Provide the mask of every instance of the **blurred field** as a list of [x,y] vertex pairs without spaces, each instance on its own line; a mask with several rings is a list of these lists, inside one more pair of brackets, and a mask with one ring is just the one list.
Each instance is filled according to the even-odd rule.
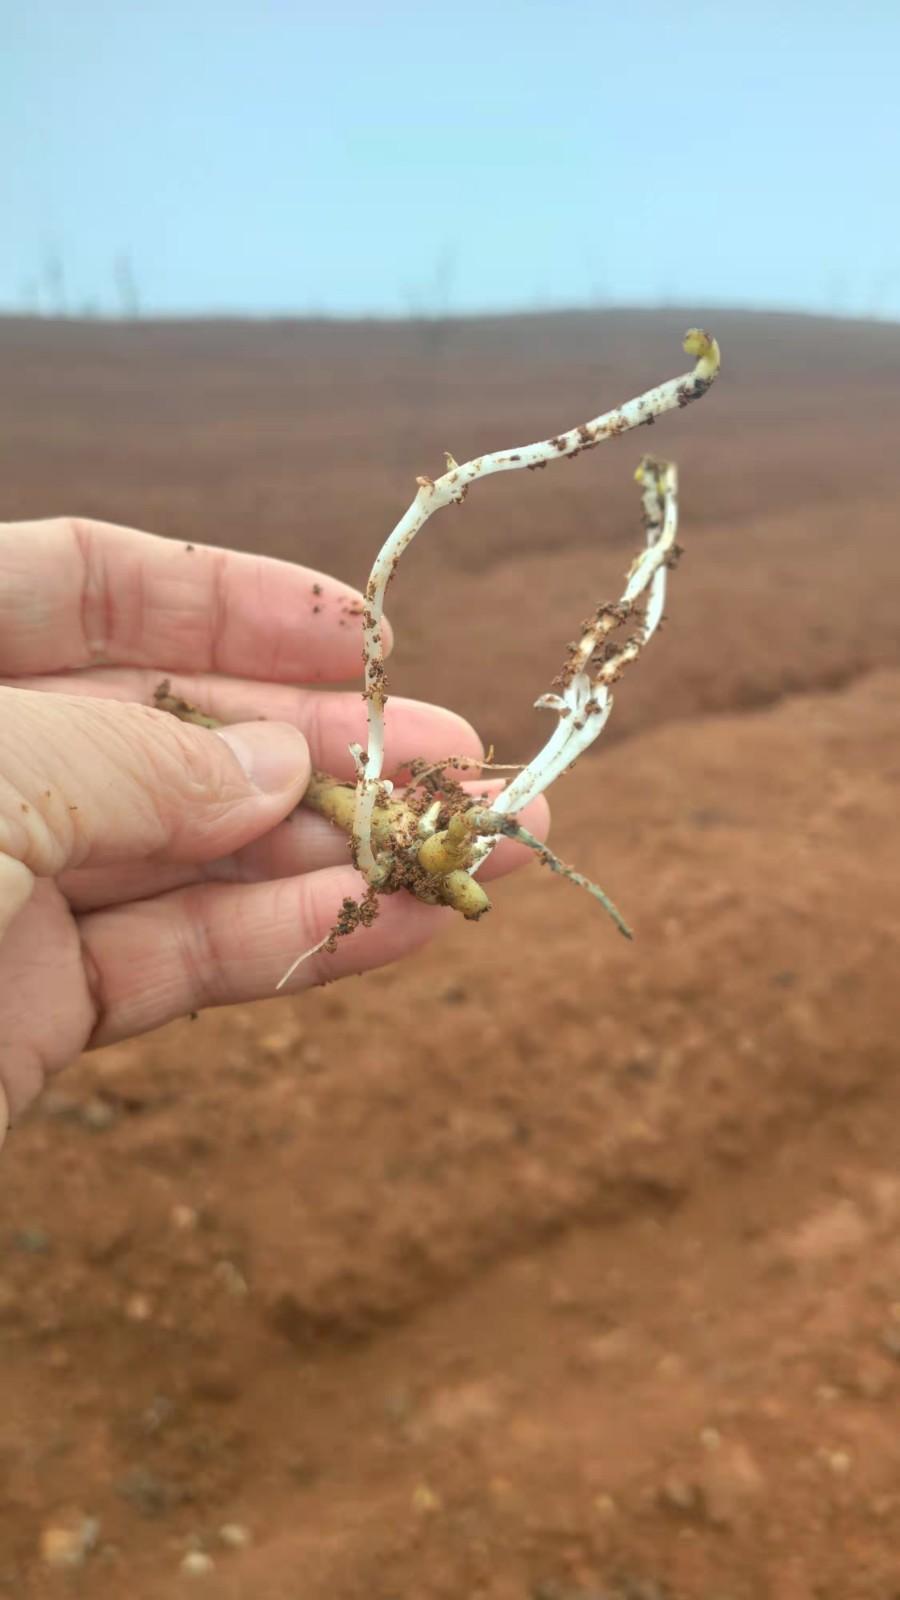
[[[574,889],[533,869],[497,892],[495,913],[405,966],[301,998],[211,1015],[85,1059],[11,1137],[2,1158],[0,1590],[12,1596],[160,1597],[204,1590],[229,1600],[882,1600],[900,1592],[900,1083],[897,1078],[900,799],[897,454],[900,328],[700,311],[726,352],[721,384],[700,406],[551,471],[494,479],[428,526],[391,592],[394,690],[454,704],[509,758],[522,758],[543,733],[530,702],[548,686],[576,624],[597,599],[615,596],[639,538],[632,470],[645,447],[680,461],[685,556],[671,584],[669,627],[621,687],[605,744],[555,794],[555,847],[602,881],[638,930],[630,948]],[[363,585],[375,547],[410,499],[416,473],[573,424],[682,367],[683,316],[660,311],[438,325],[213,324],[126,327],[0,322],[0,471],[5,519],[76,512],[303,560]],[[100,1549],[64,1581],[39,1563],[41,1530],[98,1517]],[[178,1572],[187,1549],[209,1550],[216,1570],[202,1582]],[[227,1549],[216,1530],[236,1522],[252,1531],[248,1548]]]

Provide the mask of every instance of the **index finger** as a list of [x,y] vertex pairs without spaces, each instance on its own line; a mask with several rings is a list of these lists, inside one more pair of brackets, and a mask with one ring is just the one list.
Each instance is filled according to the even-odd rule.
[[[321,573],[272,558],[168,539],[87,519],[58,520],[0,525],[0,671],[10,675],[63,670],[101,664],[147,666],[177,672],[209,671],[277,682],[343,681],[361,674],[362,597],[357,591]],[[390,647],[390,629],[385,627],[385,646]]]

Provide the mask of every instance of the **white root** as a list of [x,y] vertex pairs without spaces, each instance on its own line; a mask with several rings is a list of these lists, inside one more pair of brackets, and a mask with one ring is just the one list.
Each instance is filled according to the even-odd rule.
[[[387,882],[393,863],[375,851],[372,835],[373,812],[390,796],[391,784],[383,778],[385,683],[382,641],[383,598],[401,557],[430,516],[440,508],[462,500],[472,482],[496,472],[539,466],[574,455],[702,396],[718,373],[720,357],[717,341],[695,328],[684,339],[684,349],[697,359],[694,371],[661,385],[599,417],[546,441],[482,456],[459,466],[448,454],[448,471],[438,479],[418,478],[418,494],[379,552],[367,586],[364,619],[364,656],[368,727],[367,750],[352,746],[357,774],[353,837],[355,862],[368,883],[376,888]],[[673,466],[645,461],[642,472],[649,544],[632,569],[618,608],[601,608],[579,642],[565,670],[561,691],[543,696],[538,705],[558,712],[558,726],[538,756],[519,773],[491,806],[493,815],[511,817],[547,788],[601,732],[612,706],[611,686],[625,665],[636,658],[659,624],[665,597],[665,575],[677,528],[677,475]],[[649,588],[640,628],[621,649],[591,668],[607,634],[620,624]],[[497,835],[480,837],[472,872],[495,846]]]
[[329,931],[321,940],[297,957],[283,975],[275,986],[276,991],[280,991],[299,967],[308,960],[326,948],[333,938],[333,930]]
[[[560,692],[544,695],[535,703],[538,708],[556,710],[559,723],[543,748],[490,806],[493,814],[508,817],[518,814],[557,780],[596,739],[606,724],[613,705],[612,686],[626,665],[635,660],[660,624],[665,600],[667,564],[672,558],[678,522],[677,471],[673,464],[644,459],[636,475],[643,488],[643,502],[648,545],[631,568],[622,597],[616,606],[600,606],[594,619],[586,626],[561,676]],[[636,603],[648,589],[646,605],[636,629],[618,651],[602,650],[607,635],[632,619]],[[497,843],[497,836],[479,838],[472,870],[476,870]]]

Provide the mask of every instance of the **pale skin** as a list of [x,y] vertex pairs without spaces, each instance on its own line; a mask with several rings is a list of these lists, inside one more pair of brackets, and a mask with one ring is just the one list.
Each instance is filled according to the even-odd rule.
[[[299,806],[312,766],[352,778],[351,744],[363,736],[366,709],[358,690],[324,693],[322,688],[360,677],[361,627],[357,592],[305,567],[78,519],[0,525],[0,1139],[53,1074],[87,1049],[142,1033],[202,1008],[267,997],[296,953],[324,937],[343,898],[359,894],[360,880],[349,864],[346,835]],[[298,967],[287,993],[397,960],[420,946],[454,913],[427,906],[402,893],[384,899],[377,922]],[[385,771],[411,758],[480,757],[483,747],[471,726],[442,708],[396,699],[389,702]],[[152,709],[153,690],[165,675],[183,695],[229,726],[224,737]],[[504,841],[485,867],[484,878],[503,874],[528,859],[522,849]],[[548,814],[543,799],[522,814],[526,827],[543,834]]]

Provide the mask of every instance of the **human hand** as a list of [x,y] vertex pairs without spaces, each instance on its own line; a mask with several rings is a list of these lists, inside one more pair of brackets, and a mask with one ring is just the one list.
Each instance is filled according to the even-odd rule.
[[[364,705],[360,694],[292,686],[343,682],[360,674],[359,595],[331,578],[276,560],[176,542],[100,523],[66,519],[0,526],[0,1120],[0,1135],[53,1073],[88,1048],[132,1036],[198,1009],[268,996],[290,960],[325,936],[344,897],[358,896],[362,882],[349,864],[346,837],[307,810],[296,811],[312,766],[351,778],[349,744],[364,735]],[[401,893],[384,901],[377,922],[298,968],[288,992],[392,961],[422,945],[448,914]],[[411,701],[390,700],[386,770],[409,758],[483,754],[472,727],[448,711]],[[215,734],[152,708],[153,689],[168,674],[176,691],[230,726]],[[490,859],[483,876],[497,876],[528,857],[506,841]],[[543,800],[524,819],[534,832],[546,827]]]

